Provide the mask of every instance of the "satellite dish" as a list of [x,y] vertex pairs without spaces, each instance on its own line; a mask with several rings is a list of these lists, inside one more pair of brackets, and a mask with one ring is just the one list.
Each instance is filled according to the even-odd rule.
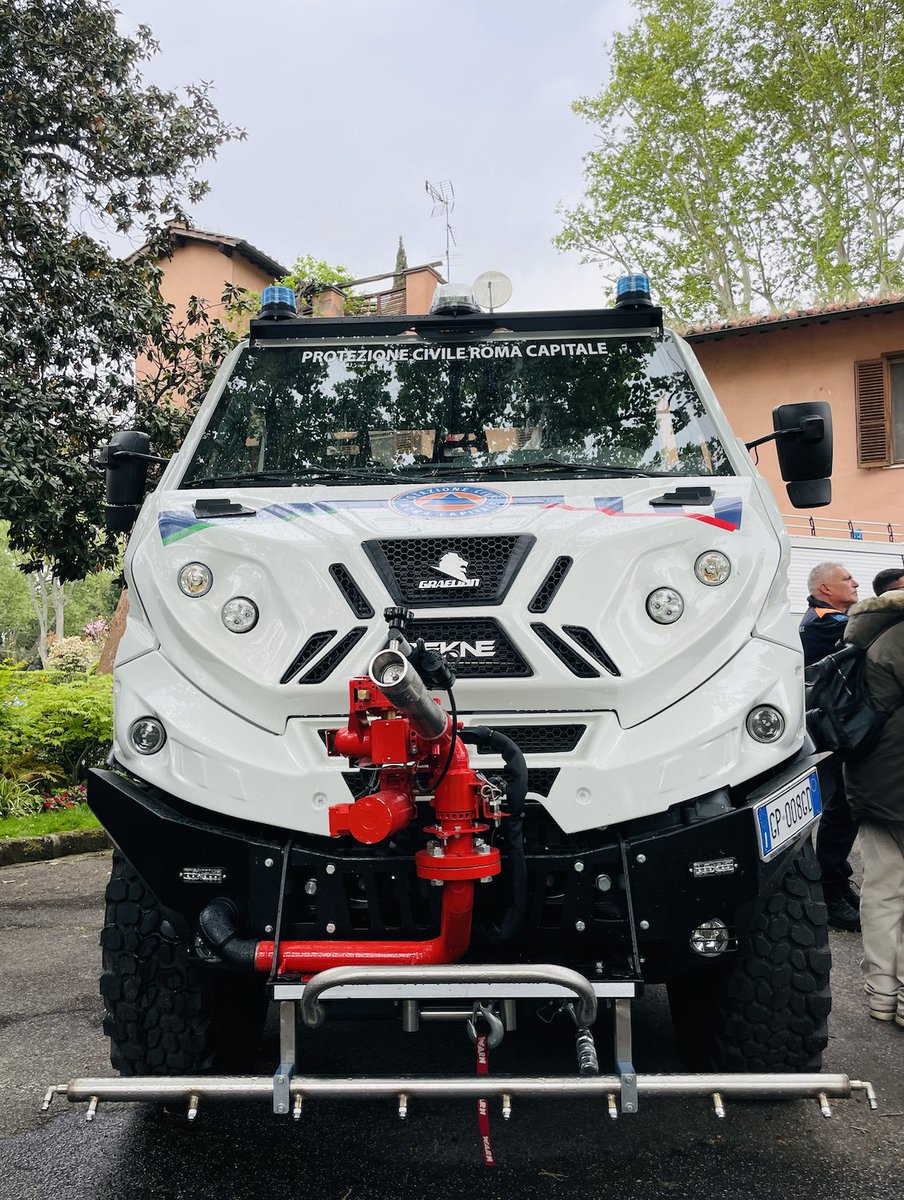
[[510,279],[502,272],[491,270],[480,274],[473,284],[473,291],[478,302],[483,308],[491,312],[507,303],[511,297],[513,289]]

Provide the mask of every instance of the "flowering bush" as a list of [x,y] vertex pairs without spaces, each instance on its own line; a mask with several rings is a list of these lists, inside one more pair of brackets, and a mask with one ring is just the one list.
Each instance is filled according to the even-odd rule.
[[109,623],[101,616],[90,622],[83,627],[83,636],[93,642],[101,642],[105,639],[109,632]]
[[96,665],[99,655],[97,643],[78,637],[65,637],[54,642],[48,647],[47,656],[48,668],[61,673],[67,677],[72,677],[86,672]]
[[70,808],[86,802],[86,784],[81,784],[53,793],[47,792],[41,793],[42,811],[56,811]]

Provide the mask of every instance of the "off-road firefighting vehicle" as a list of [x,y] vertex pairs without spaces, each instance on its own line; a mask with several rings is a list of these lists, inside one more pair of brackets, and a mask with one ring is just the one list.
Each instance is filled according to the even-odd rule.
[[[586,1094],[615,1112],[634,1112],[647,1094],[753,1094],[839,1096],[868,1085],[818,1073],[830,1006],[828,930],[810,838],[827,783],[805,732],[802,652],[786,593],[788,543],[776,505],[685,343],[664,329],[644,276],[626,276],[612,310],[490,313],[447,286],[429,315],[298,319],[290,290],[270,288],[248,338],[226,359],[182,446],[142,504],[151,449],[144,433],[120,432],[107,450],[108,525],[127,531],[128,620],[115,665],[115,739],[109,769],[91,772],[88,801],[116,843],[102,936],[104,1025],[119,1078],[61,1084],[69,1099],[185,1099],[193,1116],[205,1096],[264,1095],[284,1114],[317,1095],[397,1096],[401,1113],[420,1094],[494,1096]],[[574,1022],[579,1061],[557,1077],[382,1076],[373,1037],[360,1080],[305,1076],[294,1054],[298,1020],[313,1028],[350,1001],[411,1031],[437,1016],[492,1042],[515,1025],[517,1007],[554,1003]],[[800,403],[775,409],[773,433],[792,503],[809,508],[828,501],[832,433],[826,404]],[[679,1047],[694,1074],[637,1075],[631,1058],[631,1002],[649,985],[666,984]],[[270,1000],[280,1003],[280,1060],[269,1076],[234,1073],[253,1053]]]

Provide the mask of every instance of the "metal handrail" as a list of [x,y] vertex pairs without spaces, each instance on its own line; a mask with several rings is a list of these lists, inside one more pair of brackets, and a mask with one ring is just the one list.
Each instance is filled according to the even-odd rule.
[[803,535],[815,537],[841,537],[856,541],[881,541],[894,543],[904,541],[904,526],[901,522],[862,520],[838,518],[806,516],[799,514],[782,514],[782,519],[789,534]]
[[574,992],[579,1001],[577,1010],[581,1025],[590,1026],[596,1020],[597,998],[588,979],[576,971],[553,964],[492,964],[474,965],[450,964],[423,966],[343,966],[326,969],[311,977],[304,988],[300,1003],[302,1020],[310,1027],[319,1027],[325,1019],[325,1011],[318,998],[328,988],[351,984],[392,984],[459,983],[474,984],[478,992],[481,984],[500,983],[553,983]]

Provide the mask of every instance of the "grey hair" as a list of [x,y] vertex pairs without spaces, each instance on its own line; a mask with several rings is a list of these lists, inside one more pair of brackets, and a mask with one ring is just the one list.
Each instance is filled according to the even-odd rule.
[[807,580],[807,587],[810,595],[815,595],[817,589],[826,579],[829,573],[836,569],[846,570],[843,564],[836,562],[822,562],[813,567],[809,573]]

